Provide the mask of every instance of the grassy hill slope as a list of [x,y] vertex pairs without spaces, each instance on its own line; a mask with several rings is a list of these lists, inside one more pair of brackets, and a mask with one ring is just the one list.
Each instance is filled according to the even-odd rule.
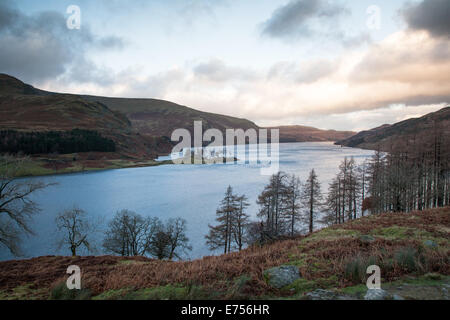
[[116,144],[117,151],[121,156],[132,157],[148,157],[156,154],[147,140],[138,135],[125,115],[110,109],[102,103],[88,101],[79,96],[64,94],[54,94],[36,89],[12,77],[0,74],[0,126],[1,130],[10,129],[21,131],[67,131],[75,128],[98,131],[102,136],[112,139]]
[[[223,132],[227,129],[260,129],[255,123],[246,119],[212,113],[204,112],[164,100],[150,99],[116,98],[84,95],[62,94],[39,90],[15,78],[5,74],[0,74],[0,102],[3,107],[2,119],[0,117],[0,126],[7,128],[16,128],[25,130],[42,129],[48,129],[61,130],[74,127],[108,129],[109,133],[125,129],[129,132],[154,139],[167,140],[175,129],[182,128],[188,129],[193,134],[193,121],[202,121],[204,130],[215,128]],[[310,127],[300,126],[280,126],[280,142],[332,141],[347,138],[355,133],[352,132],[343,132],[331,130],[322,130]],[[161,143],[150,145],[158,153],[166,153],[169,149],[165,144]],[[78,107],[75,113],[70,111],[74,105]],[[34,104],[41,108],[29,108]]]
[[335,142],[337,144],[352,147],[371,149],[379,149],[382,151],[389,151],[392,145],[405,145],[411,142],[424,140],[437,134],[447,137],[450,137],[450,106],[434,112],[427,114],[419,118],[412,118],[390,125],[385,125],[369,130],[360,132],[352,137]]
[[167,101],[155,99],[141,99],[115,98],[92,96],[83,96],[86,100],[100,102],[108,106],[110,109],[118,111],[126,115],[130,120],[134,127],[142,134],[147,134],[153,136],[165,136],[170,137],[173,131],[178,128],[184,128],[189,130],[193,135],[193,127],[194,121],[202,121],[204,130],[211,128],[215,128],[224,132],[227,128],[248,130],[249,128],[258,129],[258,126],[249,120],[211,113],[203,112]]
[[[306,299],[305,293],[321,288],[350,299],[361,298],[367,289],[364,284],[366,280],[365,270],[368,265],[377,264],[381,267],[382,288],[401,295],[407,299],[449,299],[447,289],[450,284],[450,207],[406,214],[392,213],[369,216],[340,225],[323,229],[305,237],[278,242],[261,247],[254,247],[226,255],[206,257],[197,260],[179,262],[159,261],[141,257],[114,257],[110,256],[90,257],[43,257],[27,260],[0,262],[0,299],[28,299],[73,298],[63,287],[67,265],[75,264],[82,268],[84,290],[76,298],[99,299],[232,299],[267,298]],[[281,265],[295,265],[299,270],[302,277],[289,286],[281,289],[270,288],[262,272],[268,268]]]

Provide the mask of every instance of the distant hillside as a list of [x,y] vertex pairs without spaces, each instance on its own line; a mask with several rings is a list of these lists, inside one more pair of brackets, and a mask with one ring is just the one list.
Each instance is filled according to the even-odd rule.
[[355,147],[369,149],[378,149],[382,151],[388,151],[394,146],[406,145],[410,143],[416,142],[427,139],[431,136],[439,135],[445,137],[450,137],[450,106],[435,112],[427,114],[419,118],[412,118],[390,125],[385,125],[369,130],[360,132],[349,138],[337,141],[336,144],[351,147]]
[[258,129],[258,126],[249,120],[199,111],[167,101],[154,99],[139,99],[115,98],[54,93],[37,89],[15,78],[5,74],[0,74],[0,128],[30,131],[55,130],[69,130],[74,128],[98,130],[105,137],[112,138],[119,146],[118,151],[127,155],[141,157],[147,155],[152,155],[169,153],[173,145],[170,141],[170,136],[175,129],[182,128],[188,129],[193,135],[193,127],[194,121],[203,120],[203,129],[216,128],[224,132],[228,128],[242,129],[246,130],[250,128]]
[[[188,129],[193,136],[193,127],[194,121],[202,121],[204,130],[215,128],[224,132],[229,128],[246,130],[252,128],[258,130],[259,128],[255,123],[245,119],[200,111],[164,100],[150,99],[116,98],[84,95],[62,94],[39,90],[15,78],[5,74],[0,74],[0,124],[2,129],[33,130],[69,130],[74,128],[87,129],[95,129],[104,135],[113,139],[119,144],[118,152],[124,152],[130,155],[157,154],[168,153],[173,145],[169,140],[173,131],[178,128]],[[346,138],[354,134],[353,132],[343,132],[331,130],[322,130],[310,127],[300,126],[281,126],[280,131],[280,142],[333,141]]]
[[107,106],[112,110],[120,112],[126,115],[131,122],[134,128],[141,134],[155,136],[165,136],[170,137],[174,130],[180,128],[188,129],[193,136],[193,129],[194,121],[202,121],[204,130],[211,128],[215,128],[225,132],[226,129],[230,128],[246,130],[250,128],[258,129],[257,125],[249,120],[211,113],[203,112],[167,101],[155,99],[142,99],[116,98],[93,96],[83,96],[84,99],[93,102],[99,102]]
[[280,131],[280,142],[302,142],[325,141],[334,141],[348,138],[356,134],[356,132],[348,131],[324,130],[319,129],[312,127],[296,125],[290,126],[281,126],[277,127]]
[[96,131],[106,138],[110,138],[115,142],[117,151],[123,156],[138,157],[147,157],[155,153],[150,147],[150,142],[140,136],[137,132],[133,130],[132,125],[125,115],[113,110],[98,102],[92,102],[75,95],[59,94],[50,93],[36,89],[12,77],[0,74],[0,129],[5,130],[12,129],[12,130],[41,132],[50,131],[68,131],[76,128]]

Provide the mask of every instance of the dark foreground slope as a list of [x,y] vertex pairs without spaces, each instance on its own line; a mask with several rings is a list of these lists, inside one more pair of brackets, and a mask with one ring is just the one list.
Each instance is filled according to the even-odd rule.
[[[361,298],[367,290],[364,284],[366,280],[365,268],[371,264],[380,265],[383,288],[406,299],[450,299],[447,289],[450,284],[450,207],[426,211],[403,214],[390,213],[366,217],[316,232],[306,237],[283,241],[261,247],[255,247],[227,255],[207,257],[198,260],[182,262],[159,261],[141,257],[114,257],[110,256],[90,257],[43,257],[27,260],[0,262],[0,299],[30,299],[67,298],[71,296],[63,289],[67,266],[74,264],[81,267],[84,291],[80,292],[77,298],[110,299],[188,299],[201,298],[205,299],[258,298],[275,298],[304,299],[308,297],[306,293],[319,289],[325,289],[328,297],[352,299]],[[263,274],[265,269],[286,264],[296,266],[302,277],[286,288],[276,289],[269,286]]]
[[349,138],[337,141],[336,144],[342,145],[350,147],[355,147],[369,149],[378,149],[382,151],[389,151],[394,147],[401,147],[410,144],[419,144],[423,141],[427,141],[432,137],[446,137],[447,141],[450,136],[450,107],[446,107],[438,111],[427,114],[419,118],[412,118],[390,125],[384,125],[367,131],[363,131]]

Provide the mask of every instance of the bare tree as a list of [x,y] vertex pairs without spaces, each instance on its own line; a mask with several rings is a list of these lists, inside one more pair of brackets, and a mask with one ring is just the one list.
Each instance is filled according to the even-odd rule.
[[309,232],[312,233],[314,229],[314,222],[318,215],[320,208],[322,204],[322,196],[320,183],[314,169],[312,169],[306,182],[303,187],[302,197],[304,204],[307,209],[306,214],[306,219],[304,219],[308,221],[309,228]]
[[248,199],[245,195],[240,195],[236,199],[238,206],[233,216],[233,221],[232,226],[234,239],[236,244],[239,251],[241,251],[245,242],[244,235],[249,222],[249,215],[245,211],[248,206],[249,206]]
[[158,258],[156,259],[162,260],[168,258],[170,255],[170,237],[168,233],[163,231],[163,227],[161,224],[157,229],[157,230],[152,237],[151,242],[151,244],[148,249],[148,253],[152,256]]
[[286,187],[285,202],[285,212],[284,214],[286,217],[289,225],[290,235],[292,238],[294,236],[296,231],[295,226],[296,228],[296,223],[301,214],[300,210],[301,208],[300,200],[301,184],[300,179],[294,175],[292,175],[288,184]]
[[186,252],[192,250],[192,248],[189,244],[189,240],[186,234],[186,220],[179,218],[169,219],[166,224],[164,230],[168,237],[168,254],[167,258],[171,261],[174,257],[180,259],[181,259],[181,254]]
[[0,244],[8,248],[11,253],[17,256],[21,254],[20,246],[22,235],[32,235],[33,231],[29,225],[30,219],[34,215],[40,211],[39,206],[31,199],[31,195],[51,185],[36,180],[18,179],[17,177],[26,165],[29,160],[26,158],[20,159],[7,155],[0,155]]
[[73,257],[77,255],[77,250],[83,247],[90,251],[94,249],[91,238],[96,231],[95,229],[96,225],[92,220],[90,222],[86,212],[78,207],[74,207],[73,209],[62,211],[55,219],[56,227],[62,234],[60,241],[59,239],[58,249],[66,245],[69,249]]
[[191,249],[186,233],[186,221],[180,218],[170,219],[165,223],[155,217],[144,217],[134,212],[127,210],[123,210],[116,213],[115,217],[109,222],[109,227],[102,245],[106,251],[124,256],[142,256],[147,255],[155,257],[158,259],[166,259],[181,258],[181,254]]
[[283,218],[284,204],[286,197],[287,190],[286,185],[286,180],[288,177],[285,173],[280,171],[276,174],[272,175],[269,183],[258,197],[257,203],[260,207],[258,214],[258,216],[265,220],[264,225],[266,229],[266,232],[270,237],[275,238],[282,234],[285,231],[282,219]]
[[249,222],[246,229],[245,238],[245,242],[249,245],[262,245],[268,241],[269,240],[265,231],[264,223],[261,221],[253,221]]
[[234,194],[231,186],[229,186],[221,203],[216,212],[218,225],[215,226],[209,225],[210,230],[209,234],[205,236],[207,244],[212,251],[223,247],[225,253],[229,253],[232,249],[236,248],[241,251],[245,242],[245,230],[249,222],[249,217],[245,211],[249,205],[247,197],[244,195],[236,195]]
[[224,253],[231,252],[232,244],[233,216],[238,209],[236,201],[237,197],[233,193],[232,187],[229,186],[222,201],[220,207],[216,211],[217,219],[218,225],[214,226],[209,225],[210,230],[209,234],[205,236],[207,244],[211,250],[215,250],[224,247]]
[[339,174],[333,179],[329,186],[328,190],[328,194],[326,200],[326,206],[327,210],[324,216],[321,221],[323,223],[327,225],[340,224],[342,216],[341,211],[341,178]]
[[161,222],[156,218],[145,218],[134,212],[127,210],[122,210],[117,212],[112,221],[109,222],[105,238],[103,242],[103,246],[106,251],[124,256],[134,256],[145,255],[149,250],[153,236],[159,229]]

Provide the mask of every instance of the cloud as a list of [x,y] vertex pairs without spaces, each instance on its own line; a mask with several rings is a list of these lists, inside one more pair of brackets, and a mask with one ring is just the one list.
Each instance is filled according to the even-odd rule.
[[338,63],[322,59],[318,60],[305,61],[299,64],[294,62],[280,62],[273,65],[269,70],[267,77],[270,81],[275,79],[297,83],[312,83],[330,75],[336,71],[338,67]]
[[407,4],[401,11],[406,22],[411,30],[425,30],[434,36],[439,37],[450,37],[450,1],[446,0],[423,0],[422,2],[415,4]]
[[219,59],[212,59],[210,61],[196,65],[193,69],[194,75],[202,79],[203,79],[215,82],[221,82],[235,80],[251,80],[256,78],[257,76],[256,72],[244,68],[240,68],[227,65],[226,63]]
[[[448,40],[431,38],[426,32],[397,32],[379,43],[372,45],[365,51],[346,51],[342,57],[333,61],[313,59],[299,62],[289,61],[278,62],[269,67],[266,72],[246,70],[254,76],[246,78],[238,75],[246,74],[245,69],[227,65],[223,62],[214,60],[195,66],[191,69],[184,68],[180,76],[171,78],[170,90],[165,90],[159,97],[211,112],[224,113],[248,118],[263,123],[268,121],[284,123],[296,118],[321,117],[328,120],[331,115],[340,115],[356,112],[377,110],[395,104],[403,104],[408,106],[450,103],[450,57],[444,52],[450,52]],[[436,51],[440,51],[440,56],[436,56]],[[411,50],[411,48],[420,48],[420,50]],[[204,82],[206,77],[211,82]]]
[[[411,105],[446,102],[450,102],[450,40],[441,38],[433,38],[426,33],[422,32],[400,32],[392,35],[378,45],[374,45],[354,68],[349,77],[351,85],[361,87],[370,85],[374,88],[383,89],[376,101],[369,103],[371,99],[367,99],[368,107],[378,107],[392,103],[405,103]],[[411,48],[420,48],[420,50],[411,50]]]
[[[231,65],[219,59],[213,59],[195,64],[178,67],[153,75],[140,77],[136,69],[118,76],[108,87],[100,84],[96,87],[77,85],[70,90],[81,93],[86,92],[128,97],[154,97],[171,101],[205,111],[247,118],[262,124],[276,125],[285,123],[310,124],[321,127],[334,128],[341,120],[340,129],[366,129],[389,121],[389,106],[399,104],[408,106],[395,113],[396,117],[419,114],[421,110],[432,110],[427,105],[436,105],[450,102],[450,54],[449,41],[432,37],[426,32],[401,31],[391,35],[379,43],[369,46],[367,50],[348,50],[339,58],[332,60],[316,59],[297,61],[283,61],[272,64],[265,69],[254,70],[247,67]],[[411,107],[426,104],[412,113]],[[362,121],[362,114],[373,118]]]
[[349,13],[348,9],[342,6],[323,0],[294,0],[275,10],[270,18],[263,23],[262,34],[274,38],[307,38],[312,36],[330,34],[336,34],[335,27],[340,17]]
[[[0,48],[0,72],[11,74],[29,82],[37,82],[61,76],[70,68],[75,68],[74,63],[87,63],[86,52],[91,49],[109,49],[120,48],[124,45],[122,39],[113,36],[99,37],[92,33],[87,25],[82,25],[81,30],[69,30],[66,26],[66,19],[62,13],[47,11],[31,15],[26,15],[21,12],[10,1],[0,2]],[[71,80],[75,81],[80,80],[85,81],[88,77],[82,76],[78,79],[75,75],[82,75],[77,72]],[[80,69],[88,70],[84,64],[75,66]],[[91,73],[96,66],[91,63],[89,69]]]

